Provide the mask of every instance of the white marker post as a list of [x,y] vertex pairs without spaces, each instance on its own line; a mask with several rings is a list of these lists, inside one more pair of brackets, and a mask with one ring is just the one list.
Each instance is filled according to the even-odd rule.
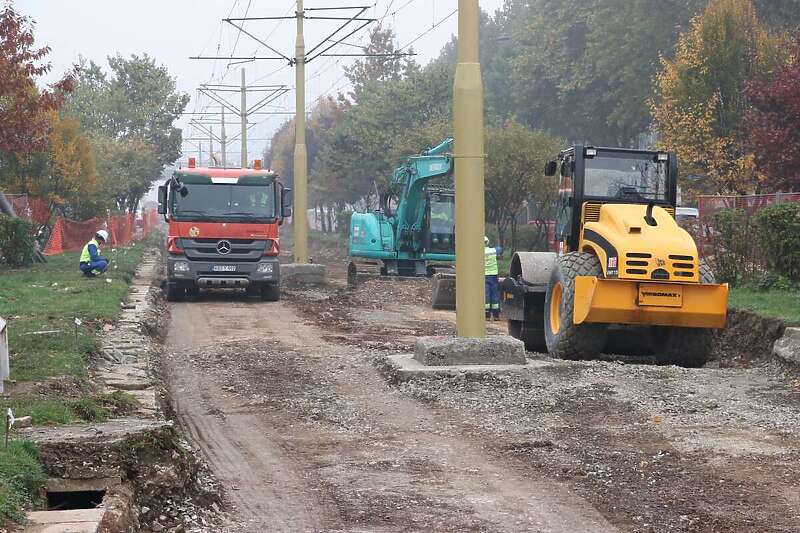
[[9,352],[7,325],[6,321],[0,316],[0,393],[4,393],[4,382],[9,379],[10,375]]

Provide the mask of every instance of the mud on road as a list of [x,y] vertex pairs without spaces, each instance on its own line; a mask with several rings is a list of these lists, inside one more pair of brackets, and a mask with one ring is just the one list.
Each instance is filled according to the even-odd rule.
[[[172,305],[167,365],[172,399],[182,428],[201,450],[224,485],[234,509],[233,531],[796,531],[800,522],[800,380],[769,363],[730,368],[688,369],[629,363],[619,360],[584,362],[549,361],[540,368],[511,375],[463,375],[394,384],[385,356],[408,350],[415,336],[453,333],[453,313],[429,310],[427,282],[373,280],[352,292],[338,279],[329,288],[291,291],[279,303],[262,303],[227,294],[206,295],[197,301]],[[493,331],[502,332],[504,324],[492,324]]]

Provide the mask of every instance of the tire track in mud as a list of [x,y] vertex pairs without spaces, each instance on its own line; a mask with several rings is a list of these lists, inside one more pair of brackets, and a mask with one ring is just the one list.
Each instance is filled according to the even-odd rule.
[[[319,513],[326,506],[306,497],[308,489],[301,475],[302,466],[286,455],[275,443],[275,439],[253,414],[233,412],[239,408],[238,402],[231,402],[212,376],[198,374],[193,367],[190,356],[193,349],[213,345],[214,339],[211,320],[203,307],[188,303],[173,309],[171,329],[167,341],[168,352],[167,371],[170,395],[181,426],[185,430],[190,441],[203,452],[213,471],[225,486],[228,497],[235,506],[243,529],[249,531],[308,531],[320,528]],[[216,315],[221,322],[226,320],[223,310]]]

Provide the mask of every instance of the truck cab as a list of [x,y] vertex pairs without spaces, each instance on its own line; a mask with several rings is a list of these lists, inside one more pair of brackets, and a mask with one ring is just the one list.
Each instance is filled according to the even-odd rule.
[[278,257],[280,251],[279,228],[285,217],[292,216],[289,204],[289,190],[282,186],[275,173],[261,169],[258,160],[253,168],[212,168],[196,167],[191,157],[188,167],[176,170],[170,179],[159,188],[159,213],[164,215],[168,225],[166,268],[168,301],[182,300],[187,292],[196,293],[201,289],[226,288],[241,288],[268,301],[279,300],[280,267]]

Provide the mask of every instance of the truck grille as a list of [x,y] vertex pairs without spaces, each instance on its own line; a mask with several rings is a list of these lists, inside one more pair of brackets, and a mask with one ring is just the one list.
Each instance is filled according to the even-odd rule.
[[[197,261],[212,261],[216,263],[235,262],[255,262],[261,259],[266,249],[272,246],[272,241],[268,239],[224,239],[202,238],[194,239],[182,238],[178,245],[183,248],[187,259]],[[226,241],[230,246],[230,252],[224,255],[218,251],[218,245],[222,241]]]

